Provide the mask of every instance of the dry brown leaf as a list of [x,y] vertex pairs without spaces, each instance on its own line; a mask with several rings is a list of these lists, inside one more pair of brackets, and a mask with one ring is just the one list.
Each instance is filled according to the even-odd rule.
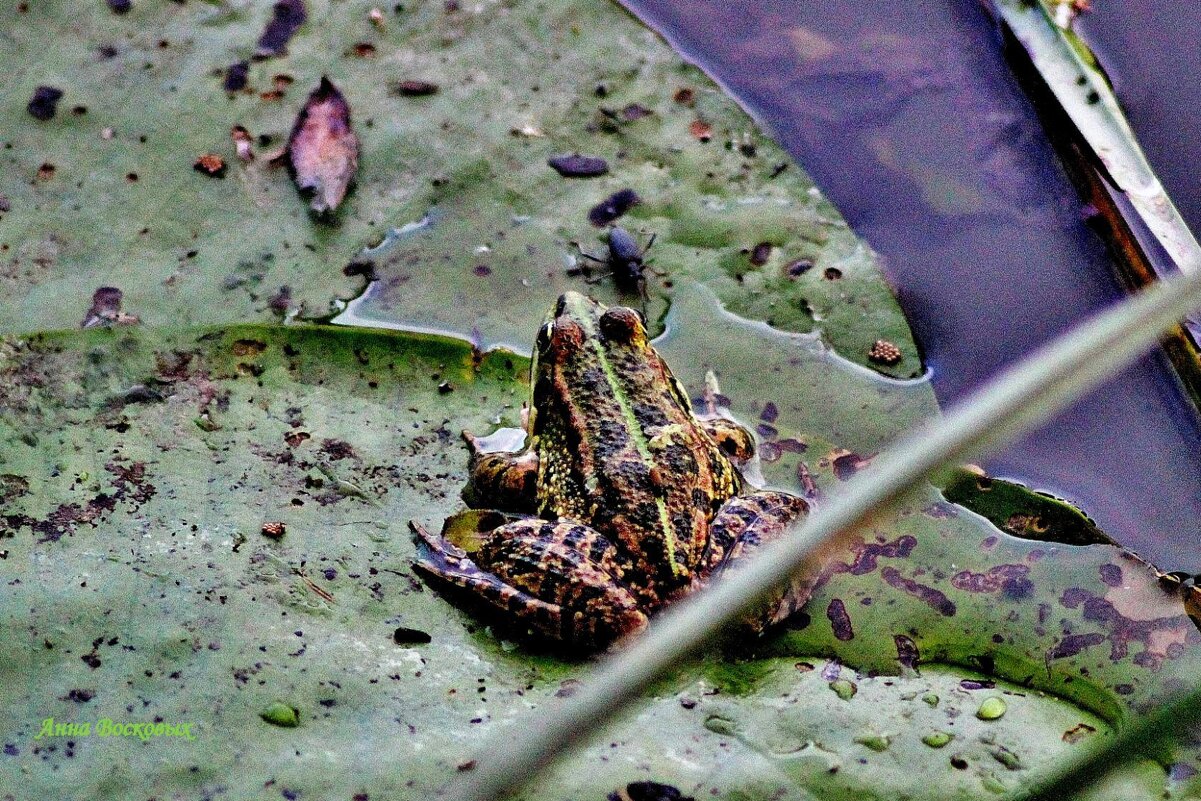
[[322,213],[336,209],[343,199],[357,169],[360,142],[351,127],[349,107],[341,92],[324,76],[319,86],[309,97],[299,115],[288,140],[287,152],[294,180],[301,191],[315,191],[311,206],[314,211]]

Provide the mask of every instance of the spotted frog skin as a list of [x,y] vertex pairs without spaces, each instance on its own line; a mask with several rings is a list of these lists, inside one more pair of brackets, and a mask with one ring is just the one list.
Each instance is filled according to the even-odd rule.
[[[681,385],[649,341],[641,316],[629,307],[608,308],[573,291],[560,298],[537,335],[531,374],[533,393],[527,424],[527,450],[519,453],[480,453],[468,431],[463,433],[472,450],[471,477],[464,495],[473,506],[524,515],[483,534],[481,545],[470,553],[413,523],[426,548],[414,566],[428,578],[471,594],[503,617],[541,637],[593,651],[644,628],[650,616],[665,605],[708,584],[808,512],[804,499],[778,491],[749,491],[735,464],[752,456],[753,440],[748,431],[724,419],[698,420]],[[745,623],[757,631],[790,615],[805,598],[785,591]]]

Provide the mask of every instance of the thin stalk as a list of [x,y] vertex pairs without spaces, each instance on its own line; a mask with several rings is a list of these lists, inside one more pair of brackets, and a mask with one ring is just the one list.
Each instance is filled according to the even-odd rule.
[[1072,30],[1057,25],[1043,0],[993,0],[997,12],[1028,53],[1031,61],[1103,168],[1106,176],[1116,189],[1124,193],[1148,228],[1182,272],[1201,269],[1201,248],[1148,162],[1106,78],[1096,65],[1094,55]]
[[634,701],[647,685],[666,674],[710,642],[754,604],[788,582],[821,548],[833,547],[939,469],[991,452],[1045,419],[1120,371],[1152,347],[1162,332],[1201,303],[1201,270],[1192,270],[1153,287],[1087,321],[999,375],[945,415],[902,440],[846,484],[844,492],[819,509],[787,536],[767,547],[752,562],[717,585],[667,610],[639,640],[608,658],[581,684],[576,693],[556,706],[545,706],[514,728],[500,730],[480,751],[476,768],[447,788],[444,797],[464,801],[493,801],[529,781],[556,756],[581,742],[600,725]]

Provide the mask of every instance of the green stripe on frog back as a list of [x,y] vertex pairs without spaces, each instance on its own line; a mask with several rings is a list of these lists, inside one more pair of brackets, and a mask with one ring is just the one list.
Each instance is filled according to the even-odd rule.
[[[590,315],[578,313],[577,317],[585,329],[586,339],[595,352],[603,370],[608,384],[618,405],[630,436],[640,456],[647,465],[652,463],[649,443],[625,393],[622,389],[608,356],[604,349],[598,332]],[[664,500],[656,495],[655,502],[659,515],[666,555],[674,575],[679,576],[683,570],[675,558],[675,537]]]

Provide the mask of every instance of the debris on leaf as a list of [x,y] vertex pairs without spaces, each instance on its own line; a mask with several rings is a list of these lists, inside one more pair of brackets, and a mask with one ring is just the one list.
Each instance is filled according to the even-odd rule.
[[261,527],[261,533],[265,536],[274,539],[279,539],[283,537],[286,532],[286,528],[284,523],[280,521],[269,521],[263,523]]
[[291,38],[308,17],[304,0],[281,0],[273,6],[273,16],[266,26],[258,42],[255,54],[256,60],[284,54]]
[[569,155],[552,156],[547,163],[561,175],[565,177],[577,177],[584,178],[597,177],[608,173],[608,165],[605,159],[599,157],[587,156],[577,153]]
[[140,322],[138,317],[122,312],[121,307],[123,296],[122,291],[115,287],[100,287],[94,292],[91,305],[80,324],[80,328],[89,328],[104,325],[130,325]]
[[510,129],[510,135],[519,136],[529,138],[537,138],[544,137],[545,133],[535,125],[529,124],[524,125]]
[[439,91],[439,85],[435,83],[423,80],[408,79],[396,82],[392,87],[392,94],[407,97],[416,97],[433,95]]
[[0,213],[6,212],[11,210],[11,202],[7,196],[0,194]]
[[249,65],[247,61],[240,61],[227,68],[223,84],[223,87],[226,92],[239,92],[245,89],[248,84],[249,70]]
[[759,242],[749,252],[749,260],[752,265],[759,266],[766,265],[770,257],[773,247],[770,242]]
[[881,364],[887,366],[893,366],[899,363],[902,359],[902,351],[894,344],[885,340],[877,340],[870,349],[868,355],[868,359],[874,363]]
[[698,119],[690,123],[689,130],[693,137],[703,143],[709,142],[712,137],[712,129],[710,125],[702,120]]
[[653,114],[653,111],[637,103],[633,103],[624,107],[621,111],[621,115],[624,120],[631,122]]
[[283,285],[279,289],[268,301],[268,308],[272,311],[283,316],[287,316],[291,309],[292,298],[291,289],[288,285]]
[[371,58],[376,55],[377,50],[374,44],[367,42],[358,42],[353,45],[347,54],[359,58]]
[[641,199],[633,189],[627,188],[618,191],[596,205],[588,212],[588,219],[595,226],[602,227],[607,225],[621,217],[634,206],[641,202]]
[[687,87],[681,87],[673,94],[673,99],[675,103],[682,105],[686,107],[691,107],[695,105],[695,91]]
[[107,0],[108,7],[115,13],[121,15],[128,13],[132,8],[132,4],[131,0]]
[[370,9],[368,14],[369,22],[377,28],[382,30],[384,27],[384,15],[381,9],[377,7]]
[[1065,731],[1062,736],[1062,741],[1069,744],[1074,744],[1084,738],[1096,732],[1096,728],[1085,723],[1080,723],[1070,729]]
[[246,162],[254,161],[255,156],[252,146],[253,139],[250,133],[245,127],[238,125],[231,128],[231,134],[239,160]]
[[624,788],[608,793],[607,801],[696,801],[692,796],[684,796],[681,790],[674,786],[651,781],[641,781],[628,784]]
[[828,455],[825,460],[831,467],[836,477],[841,481],[846,481],[871,464],[871,457],[866,458],[856,453],[843,449],[837,449]]
[[42,85],[37,87],[27,106],[28,114],[41,121],[48,121],[55,116],[57,104],[63,95],[63,91],[55,87]]
[[424,631],[406,627],[397,627],[393,633],[393,640],[395,644],[404,646],[405,645],[428,644],[432,641],[431,635]]
[[215,178],[223,178],[226,170],[226,164],[223,158],[219,155],[211,153],[206,153],[198,157],[193,166],[196,171]]
[[334,210],[341,203],[354,176],[358,164],[359,142],[351,126],[349,107],[341,92],[323,75],[320,85],[309,97],[297,118],[289,138],[287,148],[292,175],[301,192],[313,190],[315,194],[310,205],[313,210],[320,213]]
[[795,280],[810,270],[816,265],[810,259],[801,258],[790,263],[786,266],[784,271],[788,278]]

